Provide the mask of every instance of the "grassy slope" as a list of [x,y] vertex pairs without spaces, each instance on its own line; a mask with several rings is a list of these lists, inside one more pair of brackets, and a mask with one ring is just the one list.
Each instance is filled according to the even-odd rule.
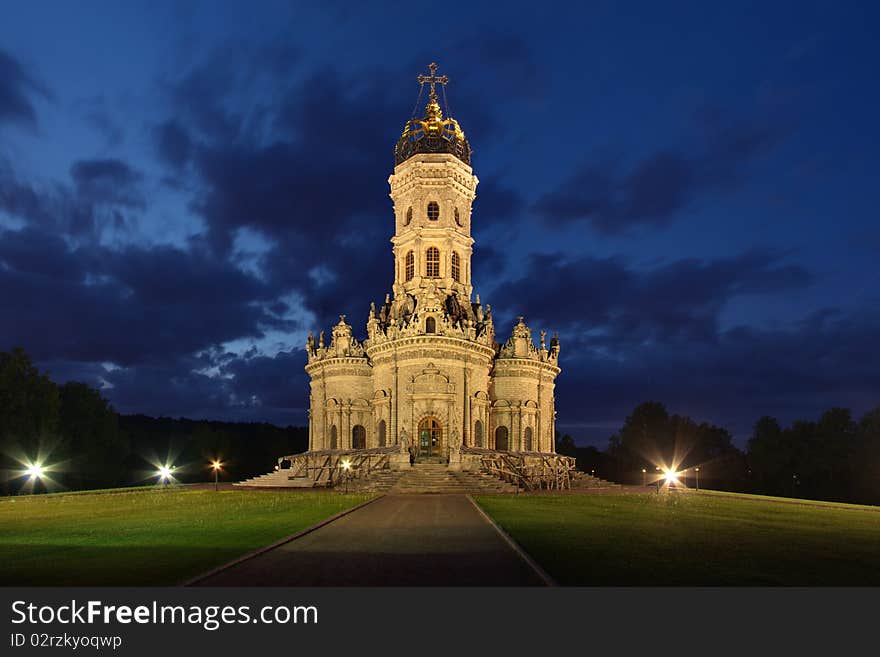
[[480,497],[477,501],[562,585],[880,585],[880,511],[870,507],[810,506],[772,500],[744,499],[721,495],[645,495],[588,496]]
[[0,585],[171,585],[311,525],[365,500],[370,496],[314,492],[286,492],[151,489],[112,494],[40,495],[0,499]]

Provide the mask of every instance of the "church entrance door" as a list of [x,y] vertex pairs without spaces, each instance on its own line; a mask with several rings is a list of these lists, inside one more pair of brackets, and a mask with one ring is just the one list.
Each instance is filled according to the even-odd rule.
[[422,420],[419,424],[419,457],[426,457],[437,456],[441,455],[442,441],[442,429],[439,421],[435,418],[430,417]]

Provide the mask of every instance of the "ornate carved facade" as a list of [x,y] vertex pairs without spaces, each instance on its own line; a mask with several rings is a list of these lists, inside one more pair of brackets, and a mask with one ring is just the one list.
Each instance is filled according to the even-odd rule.
[[395,266],[392,291],[379,306],[371,304],[366,323],[367,339],[358,342],[344,315],[332,330],[330,340],[310,334],[307,345],[310,386],[310,450],[359,449],[399,445],[402,451],[415,447],[418,458],[437,457],[453,461],[461,445],[499,450],[553,453],[555,416],[554,393],[560,347],[556,336],[547,343],[543,330],[537,347],[521,316],[504,343],[497,342],[491,307],[473,297],[471,211],[478,181],[470,166],[470,146],[456,120],[443,118],[434,86],[447,81],[432,64],[430,76],[419,76],[419,81],[432,87],[424,118],[409,120],[395,149],[396,166],[389,180],[395,215],[395,233],[391,240]]

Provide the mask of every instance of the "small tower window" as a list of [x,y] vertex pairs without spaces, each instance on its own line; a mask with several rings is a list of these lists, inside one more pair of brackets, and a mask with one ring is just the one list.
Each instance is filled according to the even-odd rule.
[[330,433],[330,449],[337,449],[337,430],[336,425],[332,425]]
[[451,258],[451,273],[452,277],[455,282],[460,282],[460,272],[461,268],[460,257],[457,252],[453,252]]
[[474,446],[482,448],[483,446],[483,426],[481,421],[477,420],[475,424],[474,431]]
[[409,281],[413,279],[414,275],[414,255],[413,251],[409,251],[405,257],[405,281]]
[[407,226],[411,223],[413,215],[413,211],[412,207],[409,207],[406,212],[404,225]]
[[429,247],[426,252],[426,277],[432,278],[436,278],[440,276],[440,253],[438,247]]
[[432,317],[428,317],[425,322],[425,329],[426,333],[432,334],[436,332],[436,320]]
[[457,206],[454,210],[454,218],[457,225],[461,226],[463,225],[461,219],[460,212],[458,207]]
[[431,201],[433,202],[428,203],[427,209],[427,213],[428,219],[433,221],[438,219],[440,215],[440,210],[439,206],[437,202]]

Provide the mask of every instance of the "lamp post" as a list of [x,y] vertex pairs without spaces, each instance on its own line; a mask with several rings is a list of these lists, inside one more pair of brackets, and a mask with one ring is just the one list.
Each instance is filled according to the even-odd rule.
[[695,476],[696,490],[699,490],[699,473],[700,469],[699,467],[695,467]]
[[36,487],[37,482],[41,480],[45,471],[44,467],[41,464],[33,463],[28,465],[25,472],[32,484],[31,493],[32,495]]
[[157,472],[159,480],[163,485],[167,485],[168,482],[171,477],[172,470],[174,469],[166,465],[159,468]]
[[214,490],[217,491],[218,489],[218,477],[222,464],[219,460],[214,460],[212,463],[212,468],[214,472]]
[[351,466],[351,462],[346,459],[342,463],[344,473],[345,483],[345,493],[348,494],[348,486],[349,474]]
[[[661,477],[658,473],[657,478],[658,476],[656,484],[657,486],[657,491],[659,494],[661,485],[660,480],[661,482]],[[655,471],[659,473],[660,472],[660,468],[659,466],[655,466]]]
[[647,472],[646,468],[642,468],[643,480],[643,486],[646,487],[647,485]]

